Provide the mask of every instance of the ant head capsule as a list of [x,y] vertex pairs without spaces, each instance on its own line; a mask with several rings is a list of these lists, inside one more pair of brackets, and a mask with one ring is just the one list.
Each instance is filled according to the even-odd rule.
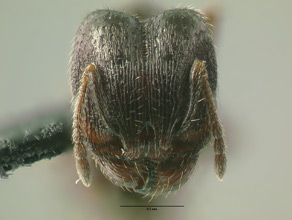
[[216,111],[215,99],[217,80],[217,68],[214,48],[208,27],[202,14],[194,10],[188,9],[175,9],[167,11],[143,21],[123,13],[109,10],[98,10],[89,14],[80,25],[74,43],[71,64],[71,82],[74,101],[73,132],[74,149],[78,174],[84,185],[90,186],[90,170],[87,155],[91,152],[94,159],[107,179],[116,185],[138,193],[155,196],[165,194],[177,189],[186,182],[194,169],[200,152],[214,136],[215,162],[215,169],[219,180],[224,175],[226,161],[224,140],[221,127]]

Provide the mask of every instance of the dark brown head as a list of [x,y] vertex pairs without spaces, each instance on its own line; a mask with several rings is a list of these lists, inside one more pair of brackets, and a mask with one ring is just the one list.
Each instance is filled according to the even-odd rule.
[[[72,92],[79,105],[80,114],[75,114],[81,125],[80,131],[76,128],[76,136],[80,137],[75,143],[83,142],[92,153],[102,172],[114,184],[139,193],[156,195],[170,192],[178,188],[187,181],[195,166],[200,151],[210,139],[212,127],[210,123],[202,75],[196,62],[201,60],[208,75],[207,87],[211,92],[212,103],[215,95],[217,81],[216,62],[214,49],[208,26],[199,12],[189,9],[177,9],[166,11],[145,21],[141,21],[135,17],[111,10],[99,10],[88,15],[79,27],[74,45],[71,66]],[[93,65],[94,69],[85,82],[86,66]]]

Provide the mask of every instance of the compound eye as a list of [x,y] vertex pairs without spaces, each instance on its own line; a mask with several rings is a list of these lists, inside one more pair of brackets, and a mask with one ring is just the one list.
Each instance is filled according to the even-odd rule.
[[175,138],[171,143],[172,148],[171,149],[171,153],[170,158],[173,158],[177,156],[178,155],[182,155],[188,153],[197,154],[203,148],[201,144],[197,144],[196,142],[191,141],[187,139],[185,139]]
[[119,138],[109,135],[100,135],[98,139],[95,139],[95,141],[91,143],[92,147],[92,152],[98,156],[105,155],[105,154],[110,155],[116,155],[121,156],[125,150]]

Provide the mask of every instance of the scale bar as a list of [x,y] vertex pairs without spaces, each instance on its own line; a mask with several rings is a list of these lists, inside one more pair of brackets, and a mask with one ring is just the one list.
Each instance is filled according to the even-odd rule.
[[163,208],[161,207],[168,208],[180,208],[185,206],[183,205],[120,205],[120,207],[125,208],[146,208],[150,207],[148,208],[152,207],[150,208],[158,207]]

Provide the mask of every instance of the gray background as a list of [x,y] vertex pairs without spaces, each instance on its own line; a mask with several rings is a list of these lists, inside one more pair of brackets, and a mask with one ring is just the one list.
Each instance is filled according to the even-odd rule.
[[[194,175],[182,189],[167,199],[156,200],[156,204],[184,205],[184,208],[161,208],[157,211],[150,212],[143,209],[121,209],[120,205],[134,203],[133,199],[123,196],[116,187],[109,188],[109,183],[98,177],[92,187],[88,189],[79,184],[74,184],[77,177],[71,152],[51,160],[41,161],[28,168],[17,169],[8,180],[0,180],[0,219],[130,219],[136,217],[142,219],[170,219],[227,220],[292,219],[292,214],[291,135],[292,128],[291,89],[291,78],[292,24],[291,1],[280,0],[276,1],[253,0],[239,1],[229,0],[215,1],[173,1],[160,0],[158,7],[164,9],[187,6],[192,6],[201,10],[214,9],[219,17],[216,36],[219,78],[218,102],[220,115],[226,130],[228,149],[228,165],[226,174],[223,182],[217,181],[213,169],[213,151],[211,146],[202,153]],[[124,0],[98,1],[89,0],[85,1],[79,0],[64,1],[0,0],[0,127],[20,117],[25,117],[38,109],[60,106],[70,102],[68,63],[72,40],[77,27],[82,18],[91,11],[98,8],[127,9],[133,2]]]

